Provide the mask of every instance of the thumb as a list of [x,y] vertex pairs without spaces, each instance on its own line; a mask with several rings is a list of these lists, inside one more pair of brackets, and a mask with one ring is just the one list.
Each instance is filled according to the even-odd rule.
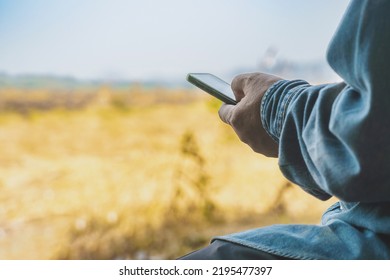
[[219,114],[220,119],[225,123],[231,125],[232,125],[231,121],[232,119],[233,113],[235,109],[236,106],[234,105],[227,104],[223,104],[219,110],[218,112]]

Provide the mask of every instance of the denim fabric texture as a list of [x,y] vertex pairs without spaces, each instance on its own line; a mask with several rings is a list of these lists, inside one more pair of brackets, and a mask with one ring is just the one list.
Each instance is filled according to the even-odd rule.
[[278,81],[264,95],[261,105],[261,117],[264,128],[279,145],[279,166],[285,177],[298,185],[305,191],[321,200],[326,200],[333,196],[341,200],[325,212],[319,225],[275,225],[215,238],[244,245],[278,255],[298,259],[390,259],[390,15],[390,0],[352,0],[328,48],[327,57],[329,65],[344,81],[340,83],[313,86],[302,80]]

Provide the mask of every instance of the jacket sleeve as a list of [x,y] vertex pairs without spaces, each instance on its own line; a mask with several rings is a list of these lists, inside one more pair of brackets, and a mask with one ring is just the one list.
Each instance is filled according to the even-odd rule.
[[311,194],[323,200],[335,196],[344,201],[354,201],[369,202],[390,201],[390,16],[390,0],[358,0],[352,1],[337,31],[330,44],[327,57],[330,66],[344,79],[343,83],[314,86],[300,80],[289,81],[283,80],[274,84],[264,95],[261,106],[261,116],[264,127],[274,140],[279,143],[279,166],[285,176]]

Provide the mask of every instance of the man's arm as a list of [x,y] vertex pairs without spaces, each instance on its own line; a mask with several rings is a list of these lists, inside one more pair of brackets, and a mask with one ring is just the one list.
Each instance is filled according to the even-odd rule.
[[[335,71],[344,79],[345,83],[329,85],[312,86],[303,81],[276,81],[265,93],[260,93],[261,107],[260,111],[263,128],[279,145],[279,165],[285,176],[319,199],[326,199],[333,195],[345,201],[377,202],[390,200],[390,36],[390,1],[384,0],[369,1],[365,0],[352,1],[340,26],[331,43],[328,53],[328,61]],[[234,130],[246,131],[245,122],[235,121],[243,126]],[[254,114],[253,110],[247,114]]]

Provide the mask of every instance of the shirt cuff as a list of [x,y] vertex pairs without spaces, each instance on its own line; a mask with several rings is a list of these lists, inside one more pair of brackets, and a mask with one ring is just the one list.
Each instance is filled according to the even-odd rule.
[[262,99],[260,110],[262,124],[264,129],[265,129],[272,139],[279,143],[280,136],[287,113],[289,106],[298,94],[307,87],[310,85],[307,82],[302,80],[295,80],[291,81],[287,80],[280,80],[275,83],[267,90]]

